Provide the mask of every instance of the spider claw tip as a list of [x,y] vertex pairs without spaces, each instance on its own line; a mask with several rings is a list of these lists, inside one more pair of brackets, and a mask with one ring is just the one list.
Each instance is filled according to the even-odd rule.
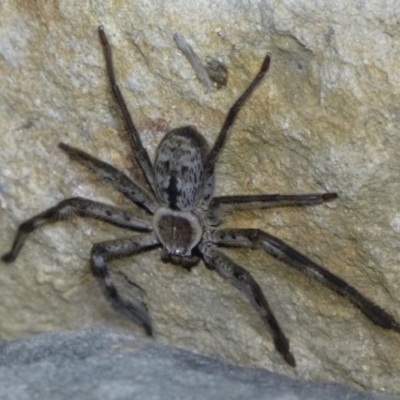
[[148,336],[152,337],[153,336],[153,332],[152,327],[151,325],[144,324],[143,327],[144,328],[147,335]]
[[333,200],[334,199],[338,198],[338,194],[333,192],[329,192],[331,193],[326,193],[322,195],[322,199],[325,201]]
[[63,142],[60,142],[58,145],[58,147],[65,151],[69,150],[70,146]]
[[6,263],[9,263],[15,260],[15,258],[12,252],[10,252],[5,254],[1,257],[1,260]]
[[264,60],[261,68],[261,72],[266,73],[268,70],[270,66],[271,58],[271,53],[267,53],[267,54]]
[[98,32],[100,39],[101,43],[104,47],[108,47],[109,45],[107,37],[103,26],[101,25],[99,25],[98,28]]
[[285,361],[292,367],[296,367],[296,362],[294,357],[292,353],[288,351],[288,352],[283,355]]

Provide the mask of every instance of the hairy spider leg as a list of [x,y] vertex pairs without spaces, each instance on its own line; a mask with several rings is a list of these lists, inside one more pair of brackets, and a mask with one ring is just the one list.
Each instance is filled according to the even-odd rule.
[[103,47],[106,64],[107,72],[113,95],[116,102],[122,115],[126,130],[129,136],[131,146],[134,154],[134,158],[138,160],[146,179],[155,195],[156,193],[154,171],[147,151],[143,145],[138,132],[133,122],[123,97],[116,81],[112,58],[112,49],[104,30],[103,26],[99,26],[98,31],[101,43]]
[[209,269],[217,271],[220,275],[227,279],[236,287],[247,295],[252,303],[256,305],[262,316],[263,320],[267,323],[270,328],[276,350],[280,353],[286,362],[292,367],[296,366],[295,358],[290,351],[289,341],[285,336],[266,299],[261,288],[248,271],[234,262],[215,248],[216,246],[207,243],[200,246],[204,259],[206,265]]
[[94,157],[83,151],[63,143],[59,143],[59,147],[64,151],[65,151],[70,158],[79,162],[94,172],[100,178],[108,182],[117,190],[124,195],[130,200],[139,206],[144,208],[152,214],[155,212],[158,207],[157,203],[152,196],[144,189],[136,183],[131,180],[128,176],[111,165]]
[[265,232],[258,229],[216,229],[211,234],[211,241],[219,246],[236,247],[259,248],[277,259],[298,270],[346,298],[358,308],[368,318],[375,324],[385,329],[391,330],[400,333],[400,324],[388,313],[363,295],[353,287],[343,280],[308,258],[279,239]]
[[327,192],[328,193],[314,194],[292,195],[269,194],[253,195],[243,195],[221,196],[215,197],[211,200],[210,207],[214,206],[216,207],[222,204],[237,205],[250,205],[253,209],[256,205],[258,208],[268,208],[286,206],[293,206],[316,205],[322,204],[322,203],[333,200],[337,198],[337,193]]
[[241,210],[279,207],[290,206],[301,206],[318,205],[335,199],[338,197],[337,193],[327,192],[328,193],[315,194],[293,195],[268,194],[252,195],[237,195],[213,197],[209,205],[208,213],[209,219],[211,225],[218,225],[220,222],[221,216],[220,218],[221,211],[224,213],[230,212],[229,213]]
[[92,217],[117,226],[129,229],[147,231],[151,231],[152,227],[151,223],[142,220],[138,218],[132,213],[126,210],[122,210],[113,206],[83,198],[77,197],[64,200],[52,207],[24,222],[18,228],[11,250],[2,256],[3,261],[9,263],[15,260],[19,253],[26,239],[27,235],[43,225],[65,219],[75,214],[82,217]]
[[214,144],[211,150],[207,156],[205,164],[205,171],[207,175],[211,175],[213,173],[215,164],[220,153],[224,146],[229,132],[237,116],[239,111],[242,107],[248,98],[255,89],[259,84],[269,69],[270,65],[271,55],[267,54],[263,62],[260,70],[254,79],[249,86],[230,109],[224,123]]
[[260,70],[249,86],[230,109],[224,123],[212,148],[206,158],[204,166],[204,179],[203,200],[200,208],[206,208],[209,204],[212,198],[214,191],[214,167],[221,151],[224,146],[229,132],[236,118],[239,111],[245,102],[264,77],[268,70],[270,65],[271,56],[267,53]]
[[115,310],[143,327],[148,335],[152,337],[152,326],[150,317],[147,311],[147,306],[143,303],[135,303],[120,296],[109,273],[106,261],[129,256],[145,251],[150,250],[161,244],[154,234],[148,234],[131,238],[119,239],[97,243],[93,245],[91,252],[91,262],[92,272],[99,282],[104,294]]

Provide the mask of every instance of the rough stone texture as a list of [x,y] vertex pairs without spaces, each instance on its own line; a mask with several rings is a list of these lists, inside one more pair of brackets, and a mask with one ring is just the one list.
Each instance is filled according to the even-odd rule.
[[82,331],[45,333],[31,338],[8,342],[0,342],[0,400],[30,400],[65,399],[104,400],[139,399],[156,400],[203,399],[212,400],[228,398],[234,400],[238,399],[269,400],[394,400],[393,397],[370,394],[337,384],[318,384],[306,383],[261,369],[235,367],[215,359],[202,356],[186,351],[159,344],[147,339],[139,338],[102,329],[90,329]]
[[[295,193],[338,191],[341,198],[329,205],[303,209],[281,209],[240,213],[227,219],[226,226],[257,227],[275,234],[345,279],[400,319],[400,249],[400,211],[397,195],[400,191],[400,108],[400,46],[399,3],[394,1],[223,1],[169,2],[127,1],[1,1],[0,8],[0,253],[9,249],[18,223],[64,198],[78,195],[127,206],[128,202],[80,166],[68,161],[56,145],[61,140],[83,149],[142,180],[137,166],[130,166],[128,146],[106,80],[104,62],[96,32],[97,25],[102,22],[112,41],[119,81],[144,142],[152,154],[167,129],[186,124],[195,124],[212,144],[229,108],[254,76],[267,50],[272,53],[273,61],[269,75],[242,111],[217,168],[217,194],[276,192]],[[229,251],[233,258],[250,270],[265,292],[289,339],[299,366],[293,371],[274,350],[268,331],[248,302],[222,279],[200,265],[191,272],[160,262],[158,251],[112,264],[124,294],[132,291],[118,270],[145,288],[157,340],[208,355],[217,356],[241,366],[265,367],[279,373],[320,381],[346,382],[356,387],[400,394],[400,336],[376,327],[345,300],[261,252]],[[42,229],[30,237],[16,262],[0,268],[0,336],[8,339],[56,329],[71,329],[103,324],[116,325],[140,335],[141,329],[111,312],[89,273],[88,255],[92,243],[125,235],[124,231],[93,221],[75,219]],[[218,58],[228,67],[229,81],[223,90],[206,93],[172,38],[179,31],[193,47],[201,59]]]

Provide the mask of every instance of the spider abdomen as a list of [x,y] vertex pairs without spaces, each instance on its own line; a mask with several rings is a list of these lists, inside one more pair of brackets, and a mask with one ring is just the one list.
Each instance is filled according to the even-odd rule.
[[155,176],[157,191],[160,201],[172,209],[177,210],[193,209],[198,203],[202,193],[204,177],[204,160],[208,150],[208,145],[204,138],[194,127],[188,126],[172,130],[164,137],[157,150],[155,162]]

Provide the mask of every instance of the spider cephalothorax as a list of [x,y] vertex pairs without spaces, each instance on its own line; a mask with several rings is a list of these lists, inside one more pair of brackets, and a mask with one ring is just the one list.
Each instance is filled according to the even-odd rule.
[[232,125],[241,107],[269,69],[270,55],[266,56],[259,72],[248,88],[231,108],[213,147],[209,149],[206,140],[195,128],[188,126],[170,131],[161,142],[153,165],[133,123],[115,78],[110,45],[103,29],[99,27],[98,31],[104,51],[108,75],[114,97],[122,114],[134,156],[137,160],[146,178],[150,191],[144,189],[114,167],[76,148],[60,142],[60,147],[71,158],[86,166],[133,202],[147,210],[152,217],[147,220],[138,219],[132,212],[83,198],[70,198],[22,223],[19,227],[11,250],[1,258],[6,262],[12,262],[17,256],[28,234],[44,224],[62,219],[72,214],[95,218],[126,229],[150,232],[143,234],[94,244],[91,251],[91,267],[102,288],[105,295],[115,309],[144,327],[148,335],[152,335],[152,324],[144,303],[133,303],[120,295],[108,270],[107,261],[158,247],[162,248],[161,258],[165,261],[169,261],[189,269],[202,260],[209,269],[216,271],[245,293],[258,308],[262,317],[269,327],[277,350],[289,365],[295,366],[295,360],[289,348],[289,343],[272,312],[261,288],[248,272],[220,251],[218,247],[231,247],[258,248],[315,279],[346,298],[363,312],[371,321],[380,326],[400,333],[400,324],[390,315],[343,280],[317,264],[276,237],[257,229],[221,229],[217,227],[220,220],[220,209],[228,204],[230,208],[257,207],[316,205],[337,198],[335,193],[292,195],[247,195],[214,197],[214,167]]

